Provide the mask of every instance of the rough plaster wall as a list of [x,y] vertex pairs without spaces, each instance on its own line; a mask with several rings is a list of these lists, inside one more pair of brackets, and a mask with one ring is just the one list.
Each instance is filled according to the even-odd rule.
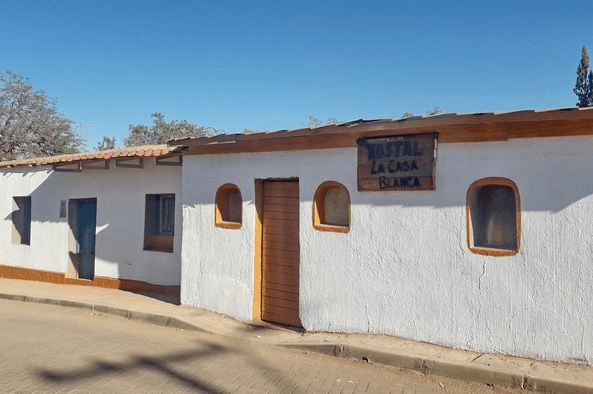
[[64,272],[65,252],[56,245],[67,245],[67,235],[62,230],[63,224],[58,220],[49,220],[48,216],[51,211],[57,219],[59,215],[59,201],[57,206],[49,207],[47,200],[32,198],[31,211],[32,222],[31,227],[31,245],[44,245],[40,247],[24,245],[13,245],[11,240],[12,228],[13,196],[28,196],[38,188],[43,187],[51,172],[44,168],[18,168],[0,171],[0,177],[2,184],[0,195],[0,232],[3,236],[0,245],[0,264],[24,267],[25,268]]
[[[301,246],[300,317],[306,330],[388,334],[478,351],[489,351],[556,360],[576,360],[590,363],[593,359],[593,303],[590,296],[593,279],[593,182],[589,176],[593,171],[593,138],[575,137],[489,143],[439,144],[436,168],[436,190],[421,192],[356,192],[356,149],[342,149],[278,153],[198,156],[186,158],[183,171],[184,197],[184,247],[182,257],[182,302],[222,312],[243,320],[250,320],[253,294],[254,178],[300,177],[300,242]],[[518,185],[522,212],[520,251],[516,256],[492,257],[473,254],[467,248],[465,204],[467,188],[476,180],[492,176],[508,177]],[[311,201],[317,186],[328,179],[343,183],[350,191],[352,207],[351,231],[346,234],[315,231],[311,223]],[[218,186],[228,182],[238,184],[244,199],[243,226],[239,231],[214,228],[214,197]]]
[[[0,251],[3,257],[2,264],[60,272],[66,272],[68,257],[68,234],[69,230],[67,218],[59,218],[60,201],[81,198],[97,198],[97,221],[95,275],[107,277],[139,280],[155,284],[178,285],[180,281],[181,235],[182,223],[181,171],[179,167],[157,166],[145,160],[145,169],[121,168],[111,166],[110,170],[85,170],[81,173],[54,172],[46,168],[3,170],[0,174],[3,184],[0,206],[3,219],[1,226],[4,234],[10,234],[11,228],[12,196],[31,195],[32,205],[31,245],[11,245],[9,236],[0,246]],[[176,193],[176,207],[174,253],[163,253],[143,250],[145,194]]]
[[[304,177],[319,171],[319,168],[334,168],[332,156],[315,157],[315,161],[303,160],[302,152],[281,152],[261,155],[246,154],[226,155],[188,156],[184,157],[183,181],[184,206],[183,210],[184,230],[183,236],[181,297],[182,303],[217,311],[247,321],[251,319],[253,301],[255,208],[255,179]],[[217,189],[225,183],[232,183],[238,186],[243,198],[243,223],[241,229],[223,229],[214,226],[214,202]],[[301,230],[311,228],[311,202],[315,190],[300,182],[301,204],[300,208]]]

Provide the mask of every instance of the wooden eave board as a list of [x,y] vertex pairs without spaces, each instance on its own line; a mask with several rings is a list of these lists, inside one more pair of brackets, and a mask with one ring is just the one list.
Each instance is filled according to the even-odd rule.
[[589,135],[593,135],[593,110],[568,109],[542,112],[527,111],[499,114],[494,113],[470,115],[433,116],[416,120],[378,121],[358,124],[351,126],[329,126],[312,129],[245,134],[226,139],[223,142],[215,139],[203,139],[191,140],[187,154],[209,154],[262,152],[355,147],[357,139],[380,136],[437,133],[439,143],[450,143],[504,141],[508,139]]

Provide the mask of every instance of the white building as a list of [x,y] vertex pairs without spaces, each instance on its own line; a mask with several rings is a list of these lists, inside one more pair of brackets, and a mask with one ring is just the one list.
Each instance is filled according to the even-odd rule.
[[[12,245],[7,237],[0,250],[6,265],[63,273],[68,279],[68,218],[57,218],[60,201],[97,198],[97,244],[95,276],[133,280],[159,285],[181,285],[181,303],[208,309],[245,321],[262,320],[303,327],[307,330],[386,334],[482,352],[495,352],[553,360],[593,363],[593,304],[591,293],[593,282],[593,179],[593,111],[588,108],[496,114],[448,115],[397,120],[359,121],[313,129],[230,135],[172,141],[166,155],[183,153],[183,167],[110,168],[106,171],[58,174],[46,167],[4,167],[2,205],[6,235],[18,220],[18,198],[31,195],[31,245]],[[175,195],[175,225],[172,254],[144,250],[151,195]],[[113,212],[101,209],[101,200],[120,208]],[[120,187],[136,181],[129,195]]]
[[[172,294],[179,293],[181,241],[181,177],[180,156],[174,152],[178,149],[164,145],[78,154],[0,163],[0,178],[2,185],[0,208],[4,220],[0,222],[0,232],[6,235],[0,245],[0,274],[5,277],[42,280],[60,283],[84,284],[143,291],[154,291]],[[159,208],[158,203],[171,212],[159,212],[167,217],[165,227],[155,230],[151,217]],[[151,234],[159,231],[164,234]]]
[[[183,232],[181,302],[221,312],[245,321],[261,319],[301,325],[307,330],[387,334],[467,349],[557,360],[593,361],[593,239],[593,111],[573,109],[540,112],[526,111],[504,114],[449,115],[391,121],[358,122],[314,129],[232,136],[176,142],[188,146],[183,168]],[[359,191],[360,186],[369,187],[367,163],[360,163],[358,140],[362,138],[437,133],[432,188],[418,191],[409,175],[424,174],[422,168],[411,170],[413,155],[395,158],[395,144],[389,157],[375,161],[375,172],[382,162],[388,180],[403,176],[411,186],[393,190]],[[240,198],[240,208],[227,213],[228,221],[215,222],[217,191],[228,198],[218,198],[222,214]],[[390,172],[397,169],[397,163],[408,161],[408,171]],[[396,144],[397,138],[382,142]]]

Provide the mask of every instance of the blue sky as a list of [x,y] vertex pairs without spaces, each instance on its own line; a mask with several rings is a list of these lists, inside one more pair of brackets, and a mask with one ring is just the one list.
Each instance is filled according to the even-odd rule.
[[443,2],[395,1],[227,1],[85,0],[65,1],[0,0],[0,71],[9,70],[28,77],[33,86],[58,100],[58,109],[82,128],[89,150],[104,136],[116,137],[120,146],[130,124],[150,124],[150,113],[162,112],[168,120],[185,120],[229,132],[305,127],[311,114],[323,120],[332,117],[345,121],[361,118],[399,117],[407,111],[420,115],[438,106],[446,112],[477,112],[570,107],[576,104],[573,88],[582,45],[593,45],[593,8],[585,2],[507,1],[481,3],[474,1]]

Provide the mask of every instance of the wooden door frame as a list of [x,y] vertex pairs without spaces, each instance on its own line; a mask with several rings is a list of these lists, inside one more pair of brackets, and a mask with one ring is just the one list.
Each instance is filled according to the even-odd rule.
[[76,255],[76,250],[77,248],[75,231],[77,231],[78,222],[77,207],[77,199],[68,199],[68,211],[67,215],[68,219],[68,265],[67,269],[66,276],[73,278],[78,278],[78,263]]
[[[298,177],[289,177],[285,178],[268,178],[264,179],[260,178],[254,180],[255,192],[255,212],[254,261],[254,279],[252,317],[252,321],[262,321],[262,302],[261,298],[262,290],[262,261],[263,239],[263,219],[264,187],[264,182],[269,181],[291,181],[298,182],[300,191],[300,182]],[[299,205],[300,203],[300,195],[299,197]],[[299,235],[300,238],[300,230]]]
[[262,305],[261,301],[262,285],[262,260],[263,238],[263,195],[264,179],[255,179],[255,231],[254,248],[254,282],[253,295],[254,293],[252,312],[252,320],[257,321],[261,321],[261,309]]

